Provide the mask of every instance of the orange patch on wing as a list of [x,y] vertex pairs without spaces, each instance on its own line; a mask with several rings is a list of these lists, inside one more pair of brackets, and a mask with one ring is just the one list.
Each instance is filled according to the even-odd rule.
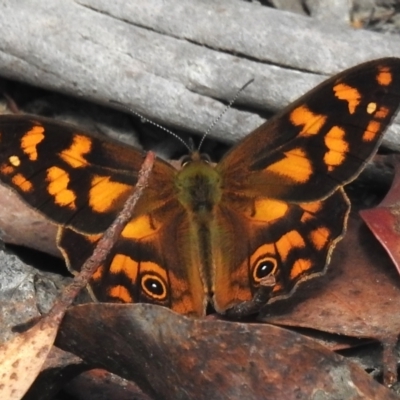
[[259,199],[254,201],[253,215],[251,215],[251,218],[259,221],[263,221],[268,222],[278,219],[282,217],[287,213],[288,207],[287,203],[281,201],[269,199]]
[[126,226],[122,232],[122,237],[130,239],[134,239],[138,240],[148,236],[152,235],[156,232],[157,228],[154,224],[154,221],[151,220],[150,216],[146,215],[142,215],[130,221]]
[[290,119],[291,123],[297,126],[303,126],[301,133],[300,131],[300,136],[307,136],[315,134],[318,134],[321,128],[324,124],[326,120],[326,116],[318,114],[315,114],[311,111],[304,105],[302,105],[293,110],[290,114]]
[[25,133],[21,140],[21,149],[28,157],[32,161],[36,161],[38,157],[37,149],[37,145],[42,142],[45,137],[44,133],[45,129],[41,126],[34,126],[31,130]]
[[86,165],[89,163],[85,160],[84,156],[91,151],[92,143],[91,139],[85,136],[79,135],[77,134],[73,136],[73,141],[71,145],[68,149],[61,151],[60,156],[64,161],[74,168],[78,168]]
[[[183,279],[179,278],[171,271],[168,272],[169,279],[171,290],[171,309],[178,313],[188,315],[199,316],[203,315],[205,306],[204,301],[205,303],[204,288],[199,276],[191,277],[189,275],[189,279]],[[194,268],[192,274],[196,274],[199,272]]]
[[300,206],[304,211],[304,212],[300,219],[301,222],[306,222],[310,220],[311,219],[315,218],[315,214],[320,210],[322,206],[322,202],[320,201],[315,201],[311,203],[307,203],[299,204]]
[[301,217],[301,222],[306,222],[310,220],[311,219],[315,218],[315,214],[320,210],[322,206],[322,202],[320,201],[315,201],[317,202],[305,203],[300,204],[300,206],[304,211],[304,212]]
[[165,269],[156,263],[149,261],[145,261],[147,262],[142,261],[141,263],[140,261],[140,272],[141,274],[146,273],[150,273],[148,274],[154,273],[158,275],[167,282],[168,278],[167,273]]
[[104,269],[105,270],[103,265],[99,266],[92,276],[91,279],[97,281],[101,279],[104,273]]
[[376,77],[377,82],[381,85],[384,86],[389,86],[392,81],[392,74],[389,67],[381,67]]
[[389,113],[389,109],[386,107],[380,107],[379,109],[374,115],[375,118],[382,119],[386,118]]
[[93,211],[100,213],[109,212],[114,202],[122,197],[127,195],[132,190],[131,186],[117,182],[111,181],[109,176],[101,176],[95,175],[91,182],[91,187],[89,193],[89,204]]
[[292,249],[297,248],[301,248],[305,247],[305,242],[303,238],[298,231],[292,230],[285,234],[276,242],[276,246],[282,260],[285,261],[288,255]]
[[344,140],[345,134],[345,130],[337,126],[333,126],[330,130],[326,135],[324,139],[325,144],[329,150],[325,153],[324,157],[324,161],[327,166],[329,171],[332,171],[336,167],[342,164],[345,160],[346,154],[349,150],[349,144]]
[[314,217],[311,213],[307,212],[304,212],[301,217],[300,219],[301,223],[302,221],[303,223],[308,221],[314,218]]
[[356,109],[360,102],[361,96],[361,95],[357,89],[343,83],[339,83],[334,86],[333,90],[335,93],[335,95],[338,99],[347,101],[348,105],[349,113],[352,114],[354,113]]
[[329,240],[330,235],[330,231],[328,228],[324,227],[319,227],[310,232],[309,236],[310,236],[311,241],[316,249],[320,250],[325,247]]
[[20,190],[24,192],[28,192],[32,191],[33,187],[32,183],[28,180],[21,174],[17,174],[13,176],[12,181]]
[[86,241],[87,239],[90,243],[94,243],[100,239],[103,235],[104,234],[98,234],[96,235],[85,235]]
[[75,193],[71,190],[67,188],[70,181],[68,173],[62,169],[58,167],[54,166],[47,170],[47,177],[46,179],[48,183],[47,190],[50,195],[53,196],[55,203],[63,207],[67,207],[74,210],[77,208],[75,203],[76,197]]
[[266,170],[288,178],[299,184],[307,182],[313,173],[312,165],[304,150],[300,148],[295,148],[289,151],[284,152],[285,158],[270,165]]
[[111,274],[118,274],[122,273],[129,278],[132,282],[136,282],[138,273],[138,266],[139,266],[138,262],[134,260],[130,257],[122,254],[116,254],[112,260],[110,264],[110,268],[109,270]]
[[8,175],[13,173],[14,171],[14,167],[9,165],[3,164],[2,164],[0,168],[0,172],[4,175]]
[[309,270],[312,266],[311,260],[307,259],[299,259],[294,262],[290,274],[290,279],[294,279],[301,275],[305,272]]
[[282,291],[283,287],[282,284],[278,283],[274,286],[273,291],[273,293],[276,293]]
[[[252,288],[249,284],[249,259],[245,258],[241,264],[231,270],[227,276],[227,271],[217,271],[215,275],[217,279],[215,281],[212,287],[212,291],[214,294],[213,299],[213,305],[218,312],[222,312],[236,304],[245,301],[250,301],[253,297]],[[205,288],[201,287],[202,291],[200,292],[203,296],[202,300],[202,308],[204,311],[205,305],[205,300],[208,294]],[[251,257],[250,265],[254,265],[255,261],[258,258],[253,255]],[[225,264],[217,264],[222,266]]]
[[381,125],[380,123],[374,120],[373,120],[371,121],[370,121],[366,129],[363,134],[362,140],[368,142],[369,142],[375,139],[376,135],[380,129]]
[[314,201],[316,202],[305,203],[301,203],[300,206],[303,210],[307,211],[314,214],[318,212],[321,208],[322,206],[322,202],[320,201]]
[[115,285],[117,286],[110,287],[107,292],[108,296],[109,296],[122,302],[127,303],[132,303],[133,299],[128,290],[128,289],[121,285]]

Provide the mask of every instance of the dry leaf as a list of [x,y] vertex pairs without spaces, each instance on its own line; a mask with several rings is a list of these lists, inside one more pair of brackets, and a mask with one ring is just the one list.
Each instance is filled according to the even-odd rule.
[[53,346],[44,364],[40,373],[26,394],[24,395],[23,400],[54,400],[56,394],[64,387],[66,383],[72,380],[77,376],[83,373],[90,368],[80,359],[80,358],[70,353],[63,351],[55,346]]
[[21,399],[39,373],[43,364],[45,361],[54,341],[57,331],[58,325],[54,323],[54,319],[44,318],[37,323],[33,328],[15,337],[1,346],[0,347],[0,375],[1,379],[0,390],[0,399],[17,400]]
[[94,369],[83,373],[71,381],[64,389],[68,394],[72,395],[75,400],[108,400],[112,399],[125,400],[151,400],[151,398],[142,392],[135,384],[107,371],[98,369]]
[[312,398],[327,399],[397,399],[395,395],[374,380],[360,368],[314,341],[296,333],[271,325],[228,322],[214,319],[191,319],[174,313],[166,308],[145,304],[86,304],[69,310],[60,328],[56,343],[62,348],[77,355],[90,364],[97,365],[136,383],[152,398],[185,399],[308,399]]
[[375,208],[360,211],[360,215],[390,256],[399,273],[400,273],[400,188],[400,160],[395,167],[395,176],[390,189],[383,201]]

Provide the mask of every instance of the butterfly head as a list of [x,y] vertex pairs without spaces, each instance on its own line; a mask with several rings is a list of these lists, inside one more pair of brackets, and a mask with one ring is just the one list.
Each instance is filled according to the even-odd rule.
[[211,160],[208,154],[202,153],[196,150],[192,150],[189,155],[186,155],[182,157],[180,161],[181,163],[181,168],[184,168],[193,163],[207,164],[211,164]]

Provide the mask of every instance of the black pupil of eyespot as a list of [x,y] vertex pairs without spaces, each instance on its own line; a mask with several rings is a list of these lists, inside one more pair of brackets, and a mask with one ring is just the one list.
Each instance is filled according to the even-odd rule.
[[275,265],[273,261],[267,260],[260,263],[257,268],[256,274],[257,278],[261,279],[262,278],[268,276],[273,270]]
[[152,293],[156,295],[160,296],[164,294],[164,290],[162,285],[158,280],[150,278],[147,278],[144,284],[147,290]]

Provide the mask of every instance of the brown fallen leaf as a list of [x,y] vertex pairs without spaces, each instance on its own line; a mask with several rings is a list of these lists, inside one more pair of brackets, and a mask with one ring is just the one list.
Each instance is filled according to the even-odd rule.
[[64,387],[66,383],[74,379],[75,377],[80,375],[90,368],[80,359],[80,358],[70,353],[65,352],[53,345],[52,348],[44,364],[40,373],[32,385],[24,396],[22,400],[54,400],[56,394]]
[[141,391],[135,384],[107,371],[99,369],[94,369],[81,374],[68,383],[63,390],[77,400],[108,400],[112,399],[125,400],[153,400]]
[[68,311],[62,324],[56,342],[58,346],[77,355],[90,364],[97,365],[138,384],[141,389],[154,399],[252,399],[308,399],[312,398],[327,399],[398,399],[395,395],[374,380],[360,368],[314,341],[296,333],[271,325],[230,322],[213,319],[193,319],[182,316],[162,307],[146,304],[87,304],[73,308]]
[[92,255],[84,264],[81,271],[63,291],[60,297],[48,314],[38,321],[34,326],[0,346],[0,399],[19,400],[25,394],[39,373],[52,347],[58,328],[67,308],[71,305],[77,295],[87,284],[90,278],[97,268],[102,264],[124,228],[131,218],[134,208],[144,189],[147,185],[155,157],[153,153],[149,152],[144,160],[135,189],[124,205],[123,209],[99,241]]
[[360,211],[360,214],[362,218],[390,256],[399,273],[400,273],[400,189],[400,160],[397,160],[395,167],[395,175],[390,189],[382,202],[374,208]]
[[384,373],[385,383],[391,383],[395,376],[397,360],[394,349],[400,329],[400,282],[390,259],[382,248],[359,218],[350,218],[347,234],[334,253],[327,275],[321,279],[310,282],[310,288],[300,291],[286,304],[276,304],[267,311],[281,314],[272,316],[267,314],[263,315],[260,320],[284,326],[310,328],[326,332],[361,338],[373,338],[383,343],[385,351],[383,364],[388,370]]

